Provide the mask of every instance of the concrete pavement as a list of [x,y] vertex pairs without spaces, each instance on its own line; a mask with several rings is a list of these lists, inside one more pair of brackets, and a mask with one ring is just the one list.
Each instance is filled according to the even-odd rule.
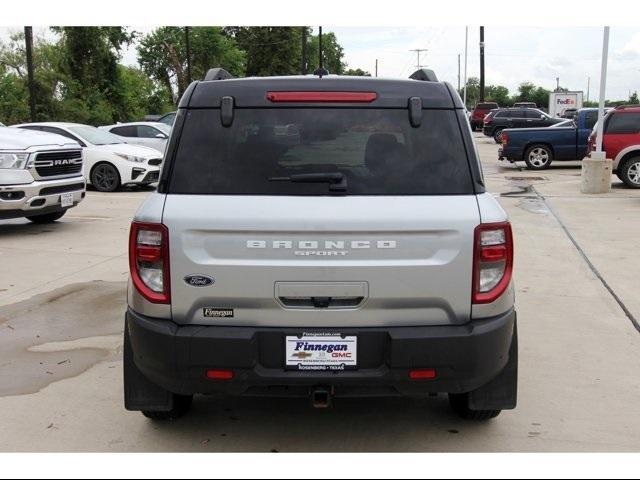
[[129,220],[148,192],[130,191],[109,195],[90,192],[86,201],[58,224],[41,227],[18,220],[0,223],[0,451],[259,451],[464,451],[640,451],[640,334],[598,275],[607,283],[632,317],[640,318],[640,299],[635,295],[640,258],[633,244],[639,233],[640,192],[615,186],[610,196],[587,196],[580,194],[579,164],[556,164],[549,171],[533,172],[498,163],[494,141],[476,136],[489,188],[510,214],[516,237],[516,277],[520,338],[520,403],[518,409],[485,424],[464,422],[451,414],[445,397],[422,399],[339,400],[331,411],[311,410],[304,401],[196,397],[193,412],[183,420],[165,424],[154,423],[122,408],[121,340],[127,271],[126,242]]

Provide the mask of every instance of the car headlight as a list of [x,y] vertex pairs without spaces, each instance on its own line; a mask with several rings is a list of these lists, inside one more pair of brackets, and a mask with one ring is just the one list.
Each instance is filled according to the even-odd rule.
[[24,169],[27,163],[29,157],[29,153],[19,152],[0,152],[0,169]]
[[146,158],[142,157],[135,156],[117,153],[116,154],[116,155],[128,161],[136,163],[144,163],[148,160]]

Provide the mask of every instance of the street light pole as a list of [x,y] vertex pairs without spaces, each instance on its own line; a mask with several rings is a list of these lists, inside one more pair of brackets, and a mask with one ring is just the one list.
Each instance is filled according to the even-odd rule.
[[485,47],[484,30],[484,26],[481,26],[480,29],[480,101],[484,103],[485,97]]
[[598,114],[598,120],[596,128],[596,147],[595,151],[591,153],[590,157],[584,158],[582,162],[581,183],[581,192],[591,194],[608,193],[611,189],[612,162],[606,158],[606,152],[602,151],[603,143],[603,133],[604,127],[603,123],[605,102],[609,44],[610,27],[605,26],[603,36],[603,44],[601,70],[599,103]]
[[468,84],[467,78],[468,56],[468,27],[465,27],[465,50],[464,73],[464,85],[463,98],[463,102],[466,109],[467,95],[467,82]]
[[191,59],[190,34],[190,27],[185,26],[185,42],[186,50],[187,72],[187,84],[191,84],[192,80]]

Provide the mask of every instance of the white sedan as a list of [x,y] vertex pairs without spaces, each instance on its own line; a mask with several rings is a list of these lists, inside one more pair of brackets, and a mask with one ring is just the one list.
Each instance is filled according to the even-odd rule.
[[126,143],[146,146],[164,152],[172,128],[163,123],[155,122],[131,122],[99,127],[100,128],[108,131],[113,134],[123,138]]
[[85,158],[85,174],[87,182],[101,192],[113,192],[125,185],[149,185],[158,181],[163,154],[157,150],[143,146],[126,144],[121,138],[110,133],[92,126],[70,123],[49,122],[16,125],[13,127],[59,134],[77,141],[83,147]]

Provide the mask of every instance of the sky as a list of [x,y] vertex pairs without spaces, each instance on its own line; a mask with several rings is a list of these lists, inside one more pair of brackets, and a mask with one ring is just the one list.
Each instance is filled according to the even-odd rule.
[[[602,47],[602,27],[485,27],[486,85],[504,85],[514,94],[519,84],[526,80],[553,90],[556,86],[556,78],[560,77],[560,85],[571,90],[581,90],[587,93],[588,78],[591,78],[589,96],[592,101],[598,98]],[[422,53],[420,63],[435,70],[438,77],[458,86],[458,55],[461,55],[461,70],[464,77],[465,27],[446,26],[438,27],[333,27],[323,26],[325,32],[333,31],[344,48],[347,66],[374,72],[376,58],[379,63],[379,77],[407,77],[416,69],[417,57],[413,49],[427,49],[427,53]],[[611,28],[607,98],[612,100],[627,99],[630,91],[640,91],[640,27],[616,27]],[[468,77],[479,76],[479,26],[469,26]],[[136,49],[134,45],[123,53],[122,61],[129,65],[137,65]],[[11,29],[0,27],[0,40],[6,40]],[[154,27],[132,26],[135,31],[148,32]],[[51,36],[45,28],[35,28],[36,34]]]

